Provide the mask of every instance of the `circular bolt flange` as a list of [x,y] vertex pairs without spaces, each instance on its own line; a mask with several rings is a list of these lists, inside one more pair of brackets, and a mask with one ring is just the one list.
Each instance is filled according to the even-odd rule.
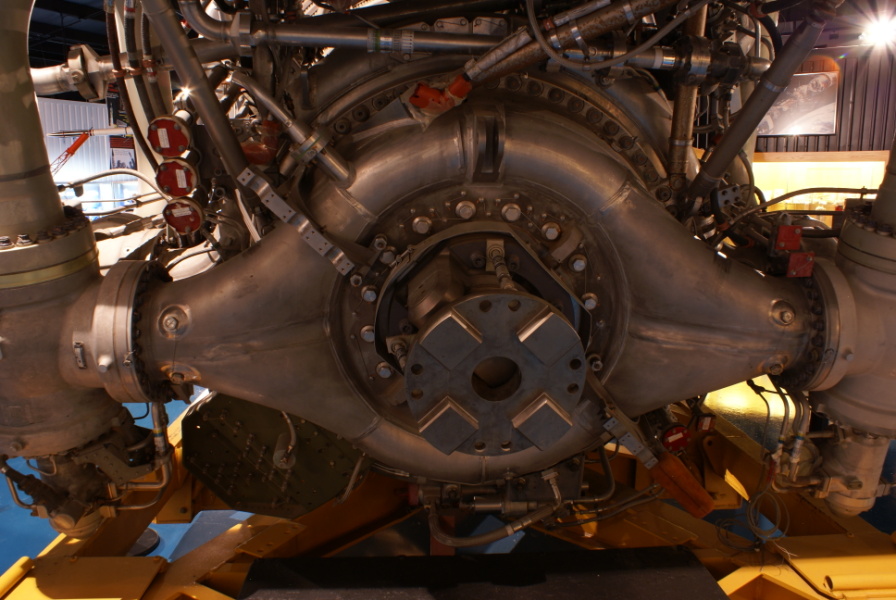
[[377,375],[381,378],[386,379],[390,378],[393,374],[393,368],[388,363],[384,362],[379,362],[376,367],[376,371]]
[[424,216],[420,216],[415,218],[412,223],[412,228],[414,232],[423,235],[428,234],[432,226],[432,222],[430,218]]
[[476,206],[474,203],[468,200],[464,200],[457,203],[455,207],[455,213],[460,219],[468,220],[474,217],[477,211]]
[[588,311],[593,310],[599,306],[599,300],[596,294],[592,293],[587,293],[582,296],[582,300],[583,304]]
[[365,342],[371,343],[375,341],[375,332],[373,326],[368,325],[363,327],[360,331],[360,335],[361,339]]
[[372,303],[376,301],[378,296],[377,289],[373,286],[365,286],[361,291],[361,297],[365,302]]
[[503,206],[501,210],[501,214],[504,219],[509,222],[515,222],[522,216],[522,212],[520,207],[515,203],[508,203]]
[[542,234],[546,240],[553,241],[559,238],[561,232],[561,228],[557,223],[553,222],[547,222],[542,227]]
[[571,257],[569,261],[569,265],[571,269],[575,272],[582,272],[586,269],[587,265],[587,259],[584,255],[580,254],[576,254]]

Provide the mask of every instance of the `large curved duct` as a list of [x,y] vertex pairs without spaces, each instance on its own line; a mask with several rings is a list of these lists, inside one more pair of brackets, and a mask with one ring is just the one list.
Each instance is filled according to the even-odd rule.
[[[739,118],[700,175],[687,139],[695,92],[723,129],[730,89],[768,68],[768,61],[747,55],[716,26],[705,31],[699,18],[685,36],[674,29],[701,7],[658,2],[586,2],[562,13],[539,12],[547,36],[569,48],[562,67],[536,64],[551,52],[525,29],[511,30],[523,13],[506,2],[477,2],[474,6],[507,12],[469,15],[463,3],[401,3],[352,13],[398,26],[385,41],[368,23],[351,28],[343,15],[265,21],[261,1],[228,24],[214,22],[193,0],[183,1],[185,16],[211,36],[237,42],[254,67],[226,77],[233,65],[202,66],[236,50],[189,40],[169,2],[145,0],[140,4],[185,90],[174,114],[157,117],[146,134],[163,161],[156,175],[167,195],[159,219],[136,220],[127,227],[149,228],[164,220],[147,260],[120,260],[100,278],[87,222],[63,213],[36,136],[37,117],[23,51],[28,2],[16,0],[0,43],[9,59],[0,105],[13,123],[3,137],[0,179],[0,351],[0,453],[59,464],[65,480],[46,478],[34,505],[68,531],[89,531],[103,515],[130,508],[127,492],[163,489],[170,473],[162,404],[200,385],[229,398],[223,405],[207,398],[189,411],[187,468],[230,501],[241,502],[238,481],[221,484],[224,463],[210,476],[215,459],[240,464],[253,451],[262,482],[294,474],[297,433],[337,440],[318,449],[345,463],[350,445],[390,473],[455,490],[507,491],[510,477],[539,475],[499,503],[505,513],[544,515],[581,494],[581,471],[554,469],[615,437],[695,514],[705,514],[713,502],[676,455],[686,451],[666,441],[670,404],[687,401],[697,408],[707,391],[770,374],[778,391],[828,417],[829,440],[816,452],[803,414],[772,454],[775,485],[824,497],[839,514],[856,514],[873,504],[887,440],[896,435],[892,404],[894,301],[890,182],[875,207],[860,207],[842,232],[836,264],[814,255],[801,230],[815,225],[755,205],[753,190],[723,176],[751,126]],[[41,90],[63,90],[88,77],[96,86],[108,78],[108,60],[82,51],[63,66],[39,73]],[[792,74],[831,7],[814,1],[810,21],[772,64],[765,82],[776,90]],[[157,436],[134,428],[119,403],[151,403]],[[316,506],[275,492],[259,504],[290,514]],[[620,23],[639,24],[638,45],[599,36]],[[244,446],[213,457],[218,424]],[[256,406],[251,433],[233,413],[243,400]],[[770,88],[746,105],[753,120],[776,92]],[[670,25],[655,28],[635,17],[655,11]],[[673,115],[667,98],[682,92],[670,154]],[[348,49],[371,40],[373,55]],[[437,493],[430,505],[461,502]],[[132,483],[157,469],[160,481]],[[656,78],[644,68],[675,75]]]

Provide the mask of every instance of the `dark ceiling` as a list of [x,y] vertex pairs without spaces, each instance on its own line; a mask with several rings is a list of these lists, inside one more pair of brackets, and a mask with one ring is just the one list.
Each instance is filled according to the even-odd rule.
[[76,44],[88,44],[101,55],[109,54],[105,31],[105,14],[103,8],[103,0],[36,0],[29,31],[29,46],[31,66],[36,67],[55,65],[65,61],[69,48]]
[[[70,46],[81,43],[89,45],[101,55],[109,54],[105,31],[105,17],[102,0],[36,0],[30,30],[30,49],[31,65],[35,67],[55,65],[64,62]],[[875,15],[893,12],[896,0],[846,0],[838,11],[840,18],[826,29],[860,29],[868,19]],[[808,1],[782,15],[786,21],[801,21]]]

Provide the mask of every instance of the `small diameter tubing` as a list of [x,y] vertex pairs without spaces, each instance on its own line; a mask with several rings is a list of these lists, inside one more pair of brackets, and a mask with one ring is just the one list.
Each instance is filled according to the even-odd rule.
[[465,548],[489,544],[506,538],[552,515],[556,510],[555,506],[547,505],[534,511],[519,519],[487,533],[469,537],[457,537],[449,535],[442,530],[439,521],[439,517],[434,507],[429,506],[429,524],[432,537],[441,544],[456,548]]

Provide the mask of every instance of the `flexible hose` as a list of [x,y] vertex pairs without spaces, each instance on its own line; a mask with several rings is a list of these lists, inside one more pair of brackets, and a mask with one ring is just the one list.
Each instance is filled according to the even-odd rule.
[[431,535],[435,540],[444,545],[456,548],[464,548],[485,545],[504,539],[552,515],[556,510],[554,506],[546,505],[511,523],[487,533],[468,537],[457,537],[449,535],[442,530],[439,521],[439,517],[434,507],[429,507],[429,515],[428,519]]

